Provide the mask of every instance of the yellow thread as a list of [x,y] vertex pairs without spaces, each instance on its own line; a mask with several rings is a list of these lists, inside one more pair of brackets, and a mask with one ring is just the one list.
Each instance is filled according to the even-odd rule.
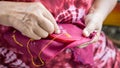
[[39,53],[39,57],[40,55],[45,48],[54,41],[57,37],[54,37],[51,41],[46,44],[44,48],[43,47]]
[[[60,35],[59,35],[55,37],[49,42],[46,44],[44,48],[43,47],[39,53],[39,57],[38,55],[39,59],[41,59],[41,63],[42,61],[44,63],[41,58],[40,55],[44,49],[48,47],[48,45],[49,45],[58,37],[62,35],[64,34],[62,34]],[[71,37],[71,35],[67,33],[65,33],[65,34],[67,37]],[[44,65],[44,64],[43,63],[43,65]]]
[[35,66],[39,67],[44,65],[44,62],[40,56],[40,55],[45,48],[47,48],[47,46],[53,42],[57,37],[54,38],[49,42],[46,44],[44,48],[43,47],[39,53],[38,57],[42,64],[40,65],[36,65],[33,60],[32,58],[32,62]]
[[[37,67],[45,65],[44,64],[44,63],[40,57],[39,58],[42,64],[40,65],[35,64],[33,58],[33,57],[30,51],[29,46],[30,41],[34,40],[33,39],[29,39],[27,43],[27,48],[29,55],[30,53],[32,64]],[[15,30],[14,29],[12,37],[15,43],[22,47],[24,46],[19,42],[17,40],[15,35],[13,34],[17,31]]]
[[[29,45],[32,40],[33,39],[29,39],[27,43],[27,48],[29,55],[30,53],[32,63],[34,66],[39,67],[44,65],[44,62],[40,56],[40,55],[45,48],[47,48],[47,46],[51,44],[56,38],[62,35],[62,34],[55,37],[50,41],[46,44],[44,48],[42,48],[38,55],[38,57],[40,61],[42,64],[38,65],[39,64],[35,64],[32,53],[30,52]],[[19,45],[19,46],[23,46],[21,43],[16,40],[16,36],[14,35],[12,37],[15,43]],[[71,37],[71,35],[67,33],[64,34],[68,37]],[[15,31],[13,31],[13,33],[17,32]]]
[[71,38],[71,35],[69,33],[65,33],[66,36],[70,38]]
[[45,45],[45,47],[41,49],[41,51],[39,53],[38,57],[41,59],[40,55],[44,49],[48,47],[48,45],[49,45],[58,37],[62,35],[62,34],[55,37]]
[[[47,46],[51,44],[56,38],[62,35],[63,34],[60,35],[55,37],[50,41],[46,44],[44,48],[42,48],[38,55],[38,57],[40,61],[42,64],[38,65],[39,64],[35,64],[32,53],[30,52],[29,45],[32,40],[33,39],[29,39],[27,43],[27,50],[31,57],[32,64],[37,67],[43,66],[44,64],[44,62],[40,56],[40,55],[45,48],[47,48]],[[19,42],[16,40],[16,36],[14,35],[12,35],[12,37],[15,43],[18,44],[18,45],[23,47],[23,45]],[[13,31],[14,34],[16,31]]]
[[36,62],[34,62],[32,53],[30,52],[29,45],[32,40],[33,39],[29,39],[27,43],[27,48],[29,55],[30,53],[32,64],[37,67],[43,66],[44,64],[43,60],[39,57],[39,61],[40,60],[42,64],[38,65],[34,63]]
[[[55,37],[50,41],[46,44],[44,48],[42,48],[38,55],[38,57],[42,64],[38,65],[39,64],[35,64],[32,53],[30,52],[29,45],[32,40],[33,39],[29,39],[27,43],[27,50],[31,57],[32,64],[37,67],[43,66],[44,64],[44,62],[40,56],[40,55],[45,48],[47,48],[47,46],[51,44],[56,38],[62,35],[62,34]],[[12,35],[12,37],[15,43],[22,47],[24,46],[19,42],[17,40],[15,35]],[[67,33],[63,33],[68,37],[71,37],[71,35]],[[16,31],[13,31],[14,34]]]
[[[22,47],[23,47],[23,43],[22,45],[21,43],[17,41],[16,37],[13,33],[12,37],[15,43]],[[14,34],[16,31],[13,31]]]

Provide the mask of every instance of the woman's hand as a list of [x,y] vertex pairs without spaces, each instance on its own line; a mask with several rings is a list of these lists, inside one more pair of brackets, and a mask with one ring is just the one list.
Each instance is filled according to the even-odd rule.
[[102,27],[103,20],[101,19],[101,15],[92,13],[89,13],[85,18],[85,24],[86,26],[83,31],[83,35],[86,37],[88,37],[91,33],[96,32],[95,36],[91,42],[89,43],[92,43],[98,41]]
[[19,2],[21,3],[11,2],[0,2],[1,4],[0,3],[0,8],[3,12],[0,15],[0,24],[8,26],[11,26],[17,29],[18,30],[24,35],[33,39],[37,39],[36,40],[43,38],[46,38],[49,34],[54,33],[52,32],[58,33],[60,32],[59,28],[56,22],[50,12],[40,3],[25,3]]
[[85,24],[86,26],[83,30],[83,34],[85,37],[89,37],[91,33],[96,32],[95,36],[94,37],[91,41],[85,43],[79,46],[79,48],[83,48],[89,45],[89,44],[97,42],[99,39],[102,26],[103,20],[101,19],[101,15],[97,14],[89,13],[85,18]]

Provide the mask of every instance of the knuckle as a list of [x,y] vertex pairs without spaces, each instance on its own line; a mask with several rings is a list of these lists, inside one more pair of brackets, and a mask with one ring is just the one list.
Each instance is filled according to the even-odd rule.
[[31,29],[34,28],[35,24],[35,22],[26,22],[26,25],[27,29]]
[[30,19],[36,17],[37,16],[35,11],[31,11],[33,12],[28,12],[28,16]]

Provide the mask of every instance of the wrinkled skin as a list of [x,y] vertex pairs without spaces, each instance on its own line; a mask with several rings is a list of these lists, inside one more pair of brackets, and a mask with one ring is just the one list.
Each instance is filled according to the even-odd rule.
[[18,30],[24,35],[30,38],[38,40],[38,39],[45,38],[50,34],[54,32],[57,33],[59,33],[59,28],[50,12],[40,3],[19,3],[11,2],[7,2],[8,5],[5,6],[6,2],[2,2],[0,7],[3,11],[4,12],[0,15],[1,21],[0,19],[0,24],[8,26],[11,26],[17,29]]

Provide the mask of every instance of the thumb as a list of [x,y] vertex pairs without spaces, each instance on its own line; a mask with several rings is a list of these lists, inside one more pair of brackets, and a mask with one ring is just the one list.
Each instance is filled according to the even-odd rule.
[[94,24],[90,22],[90,23],[86,25],[86,26],[83,30],[83,34],[86,38],[87,37],[95,30],[95,25]]

